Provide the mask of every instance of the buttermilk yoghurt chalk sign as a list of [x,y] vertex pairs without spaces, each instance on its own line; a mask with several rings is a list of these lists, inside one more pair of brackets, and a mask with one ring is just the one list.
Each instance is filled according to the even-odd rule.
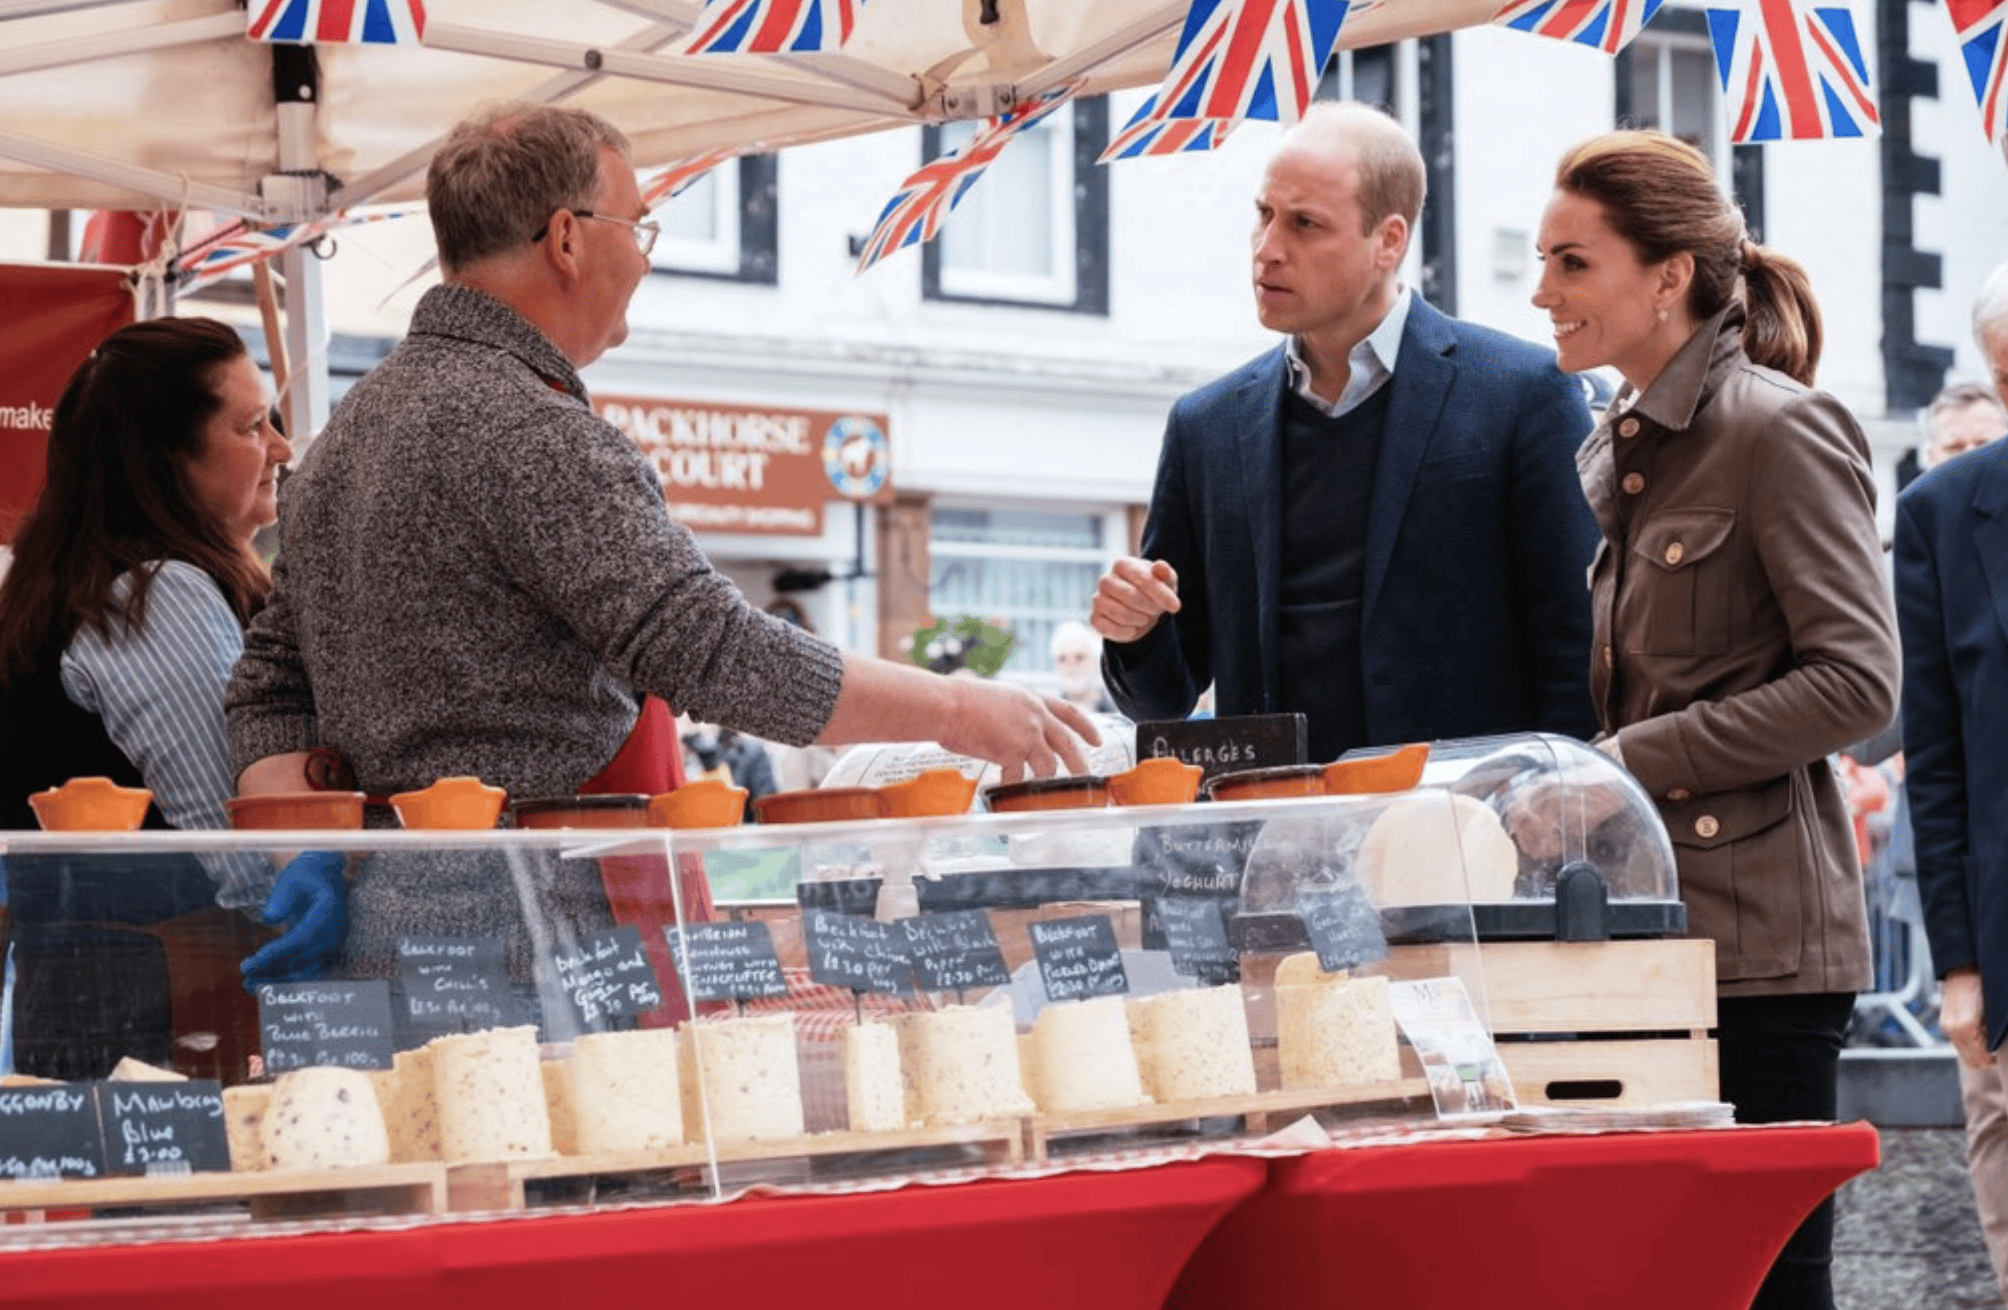
[[885,415],[733,405],[688,400],[607,395],[593,397],[595,412],[626,433],[655,469],[671,513],[694,531],[813,536],[822,534],[825,505],[833,500],[886,504],[892,497],[891,452]]

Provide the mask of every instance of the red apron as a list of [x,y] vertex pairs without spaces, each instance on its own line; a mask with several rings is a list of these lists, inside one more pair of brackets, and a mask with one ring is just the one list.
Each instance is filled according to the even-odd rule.
[[[676,922],[667,863],[661,856],[613,856],[600,860],[602,876],[615,922],[638,927],[644,949],[654,967],[665,1001],[661,1007],[638,1016],[641,1027],[672,1027],[690,1014],[664,930]],[[674,717],[665,702],[653,695],[644,698],[640,715],[624,744],[605,768],[579,788],[580,794],[639,794],[652,796],[677,789],[685,780]],[[679,881],[685,921],[709,922],[714,915],[707,879],[699,856],[689,855],[679,858]]]

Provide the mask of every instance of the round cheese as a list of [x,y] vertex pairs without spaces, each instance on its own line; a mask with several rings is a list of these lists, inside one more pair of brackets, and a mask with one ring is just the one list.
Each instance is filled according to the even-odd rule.
[[1374,820],[1360,846],[1354,872],[1361,886],[1376,906],[1453,904],[1511,900],[1518,869],[1518,851],[1495,813],[1485,804],[1470,797],[1440,792],[1422,792],[1396,801]]

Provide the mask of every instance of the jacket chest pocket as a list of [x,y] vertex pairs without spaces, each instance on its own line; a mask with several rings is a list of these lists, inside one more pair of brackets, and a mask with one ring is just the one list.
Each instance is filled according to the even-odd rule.
[[1633,538],[1618,640],[1631,649],[1647,655],[1696,656],[1727,652],[1733,587],[1725,547],[1735,525],[1735,510],[1706,508],[1657,513],[1639,527]]

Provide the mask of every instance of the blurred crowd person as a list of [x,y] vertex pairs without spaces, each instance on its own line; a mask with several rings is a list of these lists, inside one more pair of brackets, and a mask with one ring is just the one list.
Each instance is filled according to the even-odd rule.
[[1049,651],[1062,698],[1091,713],[1111,713],[1117,708],[1103,681],[1101,665],[1102,638],[1091,626],[1076,619],[1066,619],[1056,624],[1050,639]]
[[1918,453],[1921,471],[1928,471],[1959,455],[1978,448],[2008,434],[2008,406],[1990,387],[1977,383],[1964,382],[1947,385],[1930,402],[1923,416],[1927,440]]
[[[1969,1164],[1980,1220],[2003,1296],[2008,1299],[2008,1071],[2000,1049],[2008,1031],[2008,804],[2008,586],[2008,442],[1995,439],[1940,463],[1906,489],[1898,499],[1895,528],[1895,579],[1904,658],[1903,710],[1906,780],[1918,880],[1934,970],[1941,979],[1940,1026],[1959,1054]],[[1998,388],[2008,388],[2008,262],[1985,281],[1973,309],[1973,331]],[[1982,407],[1972,401],[1931,414],[1971,414]]]
[[[1615,368],[1625,381],[1578,458],[1583,488],[1608,544],[1589,573],[1596,642],[1589,683],[1604,732],[1597,742],[1656,799],[1672,841],[1689,933],[1716,942],[1720,1087],[1740,1123],[1831,1119],[1836,1115],[1839,1057],[1855,995],[1872,980],[1863,883],[1852,820],[1828,757],[1887,726],[1897,710],[1898,646],[1882,565],[1868,440],[1844,405],[1811,386],[1822,342],[1818,308],[1802,268],[1752,241],[1701,151],[1661,132],[1613,132],[1580,143],[1561,158],[1537,243],[1544,264],[1534,304],[1550,316],[1563,369]],[[1787,1242],[1753,1305],[1831,1310],[1832,1200],[1824,1202]]]
[[1588,737],[1596,728],[1583,676],[1591,629],[1583,582],[1597,534],[1575,479],[1575,450],[1592,426],[1581,386],[1560,372],[1548,350],[1440,314],[1399,278],[1424,201],[1427,174],[1418,148],[1392,117],[1360,103],[1315,102],[1270,159],[1256,196],[1251,275],[1260,323],[1284,337],[1274,349],[1175,403],[1169,416],[1138,556],[1119,558],[1100,580],[1091,610],[1113,699],[1133,720],[1181,719],[1211,682],[1219,714],[1305,713],[1311,759],[1323,762],[1356,747],[1538,729]]

